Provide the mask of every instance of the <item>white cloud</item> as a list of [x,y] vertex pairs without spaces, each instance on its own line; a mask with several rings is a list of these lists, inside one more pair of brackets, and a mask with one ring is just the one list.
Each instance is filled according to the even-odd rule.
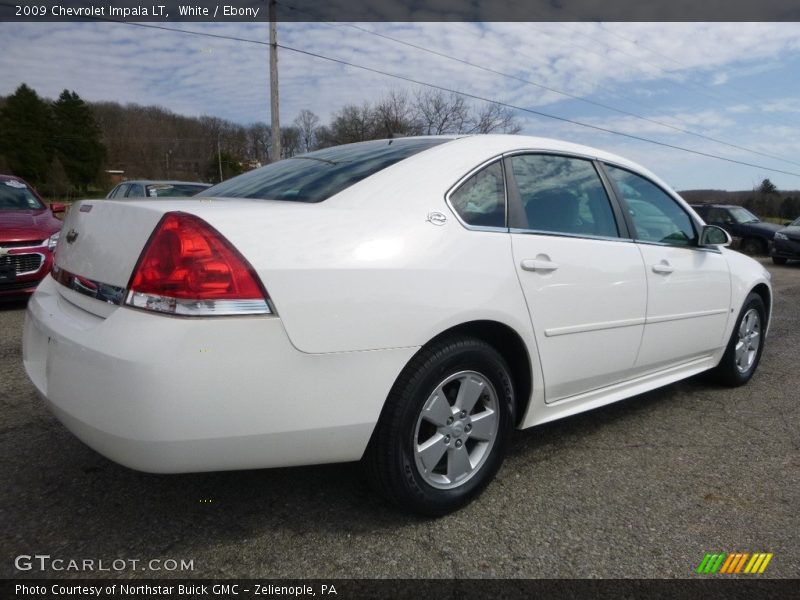
[[[520,106],[566,116],[641,136],[653,136],[690,145],[700,141],[660,126],[594,107],[526,82],[533,82],[577,96],[582,96],[679,127],[699,131],[747,145],[756,144],[795,152],[782,138],[786,132],[758,130],[755,125],[794,126],[787,121],[800,111],[800,92],[793,78],[782,83],[780,98],[768,97],[767,89],[752,87],[734,91],[733,84],[747,78],[797,65],[800,46],[800,27],[793,23],[370,23],[361,27],[515,76],[511,79],[365,33],[342,24],[280,23],[281,44]],[[211,114],[244,123],[269,120],[268,46],[119,24],[0,23],[0,94],[9,94],[23,81],[51,99],[68,87],[87,99],[157,104],[188,115]],[[314,111],[325,121],[344,104],[375,100],[390,87],[414,90],[413,84],[282,49],[280,53],[281,116],[288,123],[303,107]],[[526,132],[579,138],[642,155],[641,144],[520,113]],[[268,42],[267,24],[175,23],[167,26]],[[687,159],[674,151],[650,147],[649,153],[678,174]],[[733,151],[709,144],[713,152]]]

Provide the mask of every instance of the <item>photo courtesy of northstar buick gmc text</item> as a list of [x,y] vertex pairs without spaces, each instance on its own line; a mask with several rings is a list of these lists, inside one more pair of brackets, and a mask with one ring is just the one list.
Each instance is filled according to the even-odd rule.
[[282,160],[222,182],[192,198],[83,200],[66,217],[51,274],[38,287],[27,308],[23,356],[28,376],[57,417],[81,440],[108,458],[138,470],[167,473],[259,468],[361,460],[377,490],[402,509],[433,516],[451,512],[478,496],[500,468],[510,433],[621,400],[708,370],[722,385],[745,385],[759,365],[773,304],[769,273],[757,262],[728,248],[729,234],[706,223],[656,175],[628,160],[593,148],[548,139],[510,135],[402,137],[333,147]]

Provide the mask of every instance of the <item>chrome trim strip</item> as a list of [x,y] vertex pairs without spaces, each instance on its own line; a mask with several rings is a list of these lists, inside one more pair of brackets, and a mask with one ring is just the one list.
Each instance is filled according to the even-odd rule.
[[646,321],[647,324],[653,324],[674,321],[725,314],[726,316],[728,313],[728,309],[715,309],[713,310],[699,311],[688,313],[648,317]]
[[721,254],[722,252],[718,246],[695,246],[671,244],[667,243],[636,239],[634,243],[645,245],[693,251],[700,251]]
[[262,299],[222,300],[193,300],[181,299],[133,291],[129,291],[125,301],[126,305],[135,308],[168,315],[190,317],[256,315],[273,314],[266,300]]
[[729,309],[715,309],[705,311],[641,318],[627,319],[615,321],[610,321],[551,328],[545,329],[544,333],[546,337],[552,337],[627,327],[654,324],[696,318],[727,314]]
[[643,325],[647,322],[645,318],[634,318],[615,321],[602,322],[572,326],[560,327],[545,329],[545,337],[552,337],[577,333],[580,333]]
[[68,288],[83,295],[114,305],[121,305],[124,298],[125,292],[124,288],[82,277],[65,270],[54,264],[52,268],[51,275],[54,280]]
[[[0,248],[10,251],[22,250],[23,251],[28,250],[39,249],[47,246],[47,238],[40,243],[34,245],[26,246],[20,246],[6,245],[2,242],[0,242]],[[12,243],[14,242],[5,242],[5,244]]]
[[597,236],[582,234],[578,234],[563,232],[544,231],[538,230],[513,228],[508,231],[513,234],[536,235],[555,237],[563,237],[579,239],[631,243],[636,241],[630,238],[620,237]]

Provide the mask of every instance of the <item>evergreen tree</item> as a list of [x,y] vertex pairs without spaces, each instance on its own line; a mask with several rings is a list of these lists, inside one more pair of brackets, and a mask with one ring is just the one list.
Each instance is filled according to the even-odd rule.
[[53,153],[52,137],[53,127],[52,113],[49,104],[40,98],[35,91],[23,83],[17,89],[14,94],[8,97],[0,112],[0,155],[3,155],[11,173],[24,178],[35,186],[43,182],[50,166]]
[[767,178],[762,181],[758,188],[758,192],[764,194],[773,194],[777,193],[777,187]]
[[106,152],[101,140],[101,133],[90,107],[73,91],[64,90],[52,107],[56,129],[54,144],[56,153],[70,181],[82,191],[98,179]]

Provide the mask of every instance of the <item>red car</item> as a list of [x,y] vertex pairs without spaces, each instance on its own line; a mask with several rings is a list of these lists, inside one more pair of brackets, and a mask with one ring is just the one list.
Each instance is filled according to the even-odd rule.
[[53,252],[57,242],[62,223],[54,214],[65,210],[64,204],[53,204],[49,208],[33,188],[16,176],[0,175],[0,300],[30,294],[51,269]]

